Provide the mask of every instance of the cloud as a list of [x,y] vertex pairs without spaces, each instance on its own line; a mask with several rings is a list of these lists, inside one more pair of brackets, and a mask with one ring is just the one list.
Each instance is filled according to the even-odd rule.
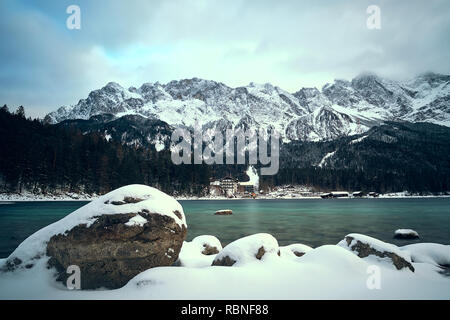
[[[447,0],[414,1],[410,0],[312,1],[237,0],[223,1],[201,0],[185,1],[181,0],[165,1],[76,0],[81,9],[81,30],[68,30],[65,25],[67,5],[75,4],[73,0],[52,1],[16,0],[1,0],[0,5],[0,62],[0,102],[13,106],[24,105],[30,115],[42,115],[62,105],[74,104],[93,90],[113,80],[125,86],[138,86],[145,82],[167,82],[174,79],[198,77],[220,81],[232,86],[246,85],[250,82],[270,82],[292,92],[303,86],[321,86],[335,78],[350,78],[365,70],[396,79],[404,79],[428,70],[450,74],[449,43],[447,39],[450,32],[450,4]],[[367,6],[377,4],[381,9],[381,30],[368,30],[366,26]]]

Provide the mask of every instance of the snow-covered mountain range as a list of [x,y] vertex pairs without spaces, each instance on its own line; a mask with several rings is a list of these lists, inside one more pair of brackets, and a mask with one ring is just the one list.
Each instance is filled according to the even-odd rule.
[[301,140],[315,141],[332,139],[342,136],[363,133],[371,127],[384,121],[430,122],[450,127],[450,76],[432,73],[426,73],[405,82],[392,81],[373,74],[364,73],[350,81],[338,80],[324,86],[321,91],[315,88],[303,88],[293,94],[267,83],[262,85],[253,83],[243,87],[232,88],[220,82],[195,78],[170,82],[166,84],[154,83],[145,83],[139,88],[131,87],[127,89],[116,83],[110,82],[105,87],[91,92],[86,99],[82,99],[75,106],[64,106],[46,116],[44,121],[54,124],[67,120],[80,119],[86,120],[99,115],[113,115],[103,118],[109,121],[128,115],[138,115],[148,119],[163,121],[172,127],[181,126],[192,127],[197,120],[206,128],[215,128],[222,129],[231,127],[274,128],[280,133],[284,141]]

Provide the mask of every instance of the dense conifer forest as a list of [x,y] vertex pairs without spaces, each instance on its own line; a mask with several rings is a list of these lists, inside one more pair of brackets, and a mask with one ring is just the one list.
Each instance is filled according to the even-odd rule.
[[[130,146],[114,139],[109,141],[98,131],[85,131],[76,126],[62,126],[45,124],[40,120],[27,119],[23,106],[13,113],[5,105],[0,110],[0,192],[62,193],[67,192],[102,194],[124,185],[135,183],[151,185],[173,195],[202,195],[207,193],[210,180],[230,175],[242,181],[247,179],[245,172],[247,165],[173,165],[168,147],[158,153],[152,145]],[[374,128],[359,136],[343,137],[332,141],[314,142],[293,142],[282,145],[279,171],[277,175],[261,177],[261,189],[267,189],[276,185],[297,184],[309,186],[318,191],[335,190],[356,190],[386,192],[408,191],[415,192],[445,192],[450,190],[450,128],[426,123],[413,124],[393,122]],[[334,153],[322,166],[318,165],[328,153]]]

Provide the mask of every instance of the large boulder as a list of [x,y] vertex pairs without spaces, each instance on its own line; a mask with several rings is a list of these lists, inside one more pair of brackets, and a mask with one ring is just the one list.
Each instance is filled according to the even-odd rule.
[[58,280],[65,281],[69,275],[65,272],[70,265],[79,266],[81,273],[81,289],[108,288],[118,288],[124,285],[132,278],[141,272],[153,267],[172,265],[176,260],[187,232],[186,220],[181,205],[171,197],[156,189],[142,185],[130,185],[113,191],[95,200],[72,213],[54,224],[39,231],[26,240],[9,258],[13,262],[20,261],[28,265],[37,257],[49,256],[48,266],[56,268]]
[[239,239],[229,244],[218,253],[212,264],[214,266],[235,266],[259,260],[263,260],[270,256],[280,256],[279,246],[277,241],[271,234],[261,233]]
[[389,261],[397,270],[408,269],[414,272],[415,270],[412,264],[411,258],[408,253],[403,251],[395,245],[387,243],[371,237],[354,233],[346,236],[343,240],[338,243],[338,245],[350,250],[361,258],[371,258],[376,260],[377,262],[382,263]]

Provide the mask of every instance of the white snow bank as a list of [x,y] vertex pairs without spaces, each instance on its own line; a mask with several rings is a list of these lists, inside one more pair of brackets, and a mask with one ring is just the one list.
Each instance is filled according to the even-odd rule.
[[[186,222],[182,206],[174,199],[168,195],[154,188],[148,186],[135,184],[122,187],[102,196],[80,208],[58,221],[36,232],[22,242],[8,258],[18,258],[24,262],[45,255],[46,245],[52,236],[58,234],[63,234],[78,225],[85,224],[89,226],[95,222],[98,216],[104,215],[138,213],[147,210],[151,213],[156,213],[168,216],[174,219],[177,224],[186,226]],[[142,201],[135,203],[125,203],[122,201],[127,197],[142,199]],[[181,215],[181,220],[173,211],[178,211]],[[114,202],[123,203],[119,205],[111,204]]]
[[325,245],[309,251],[304,255],[302,257],[301,263],[304,263],[321,266],[332,266],[340,271],[344,270],[362,274],[362,273],[366,273],[366,269],[368,265],[368,263],[354,254],[343,248],[339,246],[333,245]]
[[[381,289],[370,290],[367,285],[370,264],[341,247],[333,245],[326,245],[310,251],[297,261],[293,261],[286,258],[271,259],[261,263],[255,260],[238,268],[220,267],[210,267],[198,269],[186,268],[154,268],[142,273],[134,278],[121,290],[129,292],[131,296],[140,299],[272,299],[396,299],[400,298],[419,299],[429,299],[433,298],[444,299],[450,297],[448,287],[450,280],[425,267],[416,274],[410,273],[402,273],[381,267]],[[114,297],[120,296],[118,291]]]
[[436,265],[446,266],[450,266],[450,245],[446,245],[431,243],[418,243],[401,247],[401,250],[406,252],[410,255],[413,262],[418,263],[426,263]]
[[255,257],[262,246],[265,252],[262,257],[261,262],[273,256],[278,257],[279,248],[277,240],[271,235],[266,233],[261,233],[259,234],[251,235],[237,240],[229,244],[217,255],[215,260],[221,260],[227,256],[237,262],[232,266],[239,266],[247,264],[245,263],[253,262],[259,260]]
[[346,239],[341,240],[338,245],[348,249],[349,250],[359,241],[365,244],[368,244],[372,248],[378,251],[383,252],[387,252],[394,253],[409,262],[411,262],[411,258],[408,252],[402,250],[394,244],[387,243],[372,237],[356,233],[352,233],[345,236],[354,238],[350,244],[347,243]]
[[[380,267],[380,289],[370,289],[367,284],[373,266],[366,260],[360,258],[346,249],[336,245],[325,245],[309,251],[299,259],[293,260],[283,254],[279,258],[274,252],[266,257],[278,257],[273,259],[264,259],[264,264],[254,258],[236,268],[211,266],[193,267],[157,267],[144,271],[131,280],[124,287],[114,290],[81,291],[66,289],[62,283],[55,282],[52,271],[46,268],[46,259],[40,259],[32,269],[21,269],[14,272],[0,273],[0,299],[182,299],[186,300],[199,299],[219,299],[223,300],[238,299],[396,299],[450,299],[450,279],[438,273],[439,268],[427,263],[414,263],[416,272],[399,272],[388,267],[383,263],[374,264]],[[234,241],[242,247],[253,247],[249,238],[257,239],[268,246],[277,247],[276,241],[271,235],[261,234]],[[201,241],[191,241],[190,244],[203,242],[205,238]],[[418,249],[417,245],[411,247]]]
[[211,247],[216,247],[219,252],[222,250],[222,246],[220,242],[216,237],[209,235],[203,235],[195,238],[190,242],[184,241],[181,249],[179,255],[178,259],[181,266],[186,267],[209,267],[212,263],[217,254],[210,255],[206,255],[202,253],[205,248],[205,244]]

